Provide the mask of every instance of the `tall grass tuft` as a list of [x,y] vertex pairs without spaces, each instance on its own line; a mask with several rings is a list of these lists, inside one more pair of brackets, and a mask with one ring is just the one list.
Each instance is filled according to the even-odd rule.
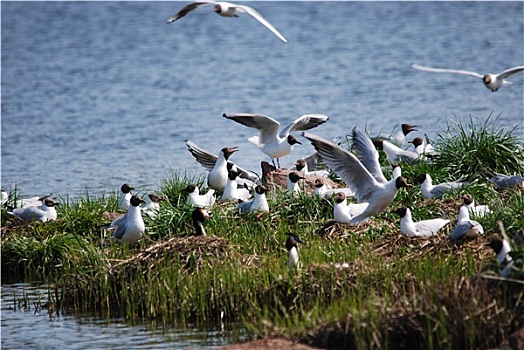
[[438,134],[437,145],[437,155],[433,159],[436,167],[450,174],[451,178],[469,177],[467,178],[485,177],[487,172],[494,172],[506,174],[522,173],[524,166],[524,154],[523,141],[518,134],[522,135],[522,126],[516,126],[509,130],[505,130],[501,127],[496,126],[500,116],[493,118],[491,114],[483,122],[471,115],[467,124],[463,123],[458,117],[453,121],[446,121],[447,129]]

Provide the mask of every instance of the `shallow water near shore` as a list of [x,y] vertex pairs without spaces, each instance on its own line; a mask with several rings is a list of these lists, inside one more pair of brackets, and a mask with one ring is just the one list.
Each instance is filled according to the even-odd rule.
[[[211,349],[231,343],[233,338],[231,329],[209,328],[200,327],[196,329],[179,329],[171,327],[156,327],[148,323],[131,325],[122,319],[116,319],[87,316],[58,315],[54,312],[50,312],[44,305],[49,301],[48,288],[25,283],[2,283],[1,294],[1,322],[2,334],[1,345],[4,349],[127,349],[131,347],[135,349],[186,349],[190,348]],[[242,333],[240,327],[234,331]],[[241,334],[239,339],[243,339]]]
[[[17,185],[24,197],[51,193],[62,196],[116,190],[125,182],[154,189],[169,169],[202,173],[203,169],[188,153],[184,141],[188,139],[215,154],[224,146],[238,146],[240,150],[231,159],[243,167],[260,173],[260,161],[270,160],[246,139],[257,132],[221,117],[223,113],[248,112],[265,114],[287,123],[305,113],[322,113],[330,116],[330,121],[310,132],[329,138],[347,135],[354,126],[367,127],[371,133],[390,132],[401,123],[420,124],[420,130],[434,136],[445,124],[446,118],[475,116],[484,121],[491,113],[502,116],[497,122],[510,128],[523,123],[524,73],[511,76],[512,85],[497,92],[488,91],[476,78],[421,72],[410,68],[411,63],[484,72],[498,72],[523,63],[524,39],[523,2],[260,2],[251,4],[290,41],[287,45],[248,15],[231,19],[215,15],[210,8],[202,8],[172,24],[165,23],[184,2],[2,2],[2,66],[1,185],[8,190]],[[281,166],[290,167],[296,159],[312,153],[315,149],[298,134],[303,146],[296,145],[293,154],[282,159]]]

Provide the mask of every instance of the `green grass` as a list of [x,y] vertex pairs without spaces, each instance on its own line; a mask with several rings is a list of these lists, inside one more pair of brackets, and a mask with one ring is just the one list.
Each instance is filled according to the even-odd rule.
[[[419,186],[400,191],[390,208],[366,224],[353,227],[341,225],[326,227],[323,235],[319,234],[322,226],[332,220],[333,201],[302,195],[292,197],[281,192],[269,195],[270,213],[237,215],[234,203],[225,203],[214,206],[213,217],[204,223],[209,237],[194,237],[190,217],[192,208],[186,205],[186,194],[180,191],[189,183],[198,183],[205,192],[204,175],[169,173],[156,192],[168,198],[155,219],[146,218],[146,236],[136,247],[130,247],[112,242],[101,226],[107,223],[104,213],[116,210],[117,191],[96,196],[87,193],[75,202],[62,197],[57,222],[24,224],[2,211],[2,276],[21,277],[56,283],[63,295],[60,305],[64,313],[96,313],[105,316],[122,316],[131,322],[147,320],[169,325],[186,326],[243,322],[251,336],[283,336],[319,346],[333,345],[360,348],[478,348],[496,346],[511,331],[523,327],[522,285],[481,277],[490,273],[493,278],[498,270],[493,252],[484,245],[499,234],[497,220],[503,221],[508,236],[513,237],[524,224],[524,192],[518,188],[496,191],[483,176],[464,189],[437,200],[422,199]],[[454,225],[462,193],[471,193],[479,204],[489,204],[494,213],[478,220],[484,225],[486,236],[458,245],[448,242],[447,237]],[[425,240],[409,239],[400,235],[398,217],[392,213],[396,207],[410,205],[415,220],[421,220],[446,214],[452,221],[438,236]],[[299,271],[287,269],[288,254],[284,246],[287,230],[299,234],[305,244],[298,246],[303,268]],[[432,164],[403,165],[403,174],[411,181],[419,172],[428,172],[438,178],[446,179],[446,171],[436,162]],[[438,149],[444,149],[470,133],[461,132],[440,138]],[[337,267],[337,263],[347,263],[347,268]],[[504,132],[493,130],[497,138]]]

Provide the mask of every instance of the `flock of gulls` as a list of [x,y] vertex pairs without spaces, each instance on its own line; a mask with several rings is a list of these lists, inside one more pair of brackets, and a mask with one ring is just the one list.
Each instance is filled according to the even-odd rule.
[[[297,160],[287,174],[287,192],[291,195],[306,191],[304,184],[306,178],[314,178],[314,191],[308,191],[312,195],[334,200],[333,218],[335,222],[352,225],[360,224],[381,213],[393,202],[399,190],[410,187],[406,178],[402,176],[401,164],[430,161],[431,156],[435,151],[426,135],[408,140],[408,134],[417,130],[416,125],[402,124],[402,130],[385,138],[372,140],[365,132],[356,127],[352,131],[352,153],[336,143],[313,134],[307,131],[328,122],[329,117],[322,114],[305,114],[283,127],[277,120],[265,115],[250,113],[223,113],[224,118],[258,131],[258,134],[248,139],[272,160],[274,168],[280,169],[280,158],[290,155],[294,146],[303,144],[293,133],[302,132],[301,136],[314,146],[316,153],[309,157]],[[187,203],[194,207],[192,219],[196,235],[206,236],[204,224],[219,195],[221,201],[232,201],[240,214],[254,212],[263,213],[271,211],[267,200],[268,190],[257,174],[242,168],[230,160],[231,156],[238,151],[238,147],[224,147],[216,155],[205,150],[189,139],[186,144],[188,150],[208,172],[207,179],[208,192],[201,194],[198,185],[190,184],[182,191],[187,193]],[[112,232],[112,238],[122,243],[135,244],[143,237],[146,229],[142,214],[155,218],[165,199],[153,193],[147,194],[143,200],[139,194],[132,194],[134,188],[127,183],[122,185],[118,208],[126,213],[111,222],[107,229]],[[476,205],[472,195],[463,195],[457,222],[449,237],[453,242],[482,235],[484,231],[480,223],[472,219],[491,213],[486,205]],[[246,12],[266,27],[286,44],[288,40],[256,10],[248,6],[224,2],[205,1],[188,4],[166,21],[171,23],[202,7],[213,4],[215,13],[225,17],[235,17]],[[17,201],[8,212],[25,221],[51,221],[57,219],[56,206],[61,205],[50,195]],[[438,233],[451,220],[443,218],[415,221],[408,206],[394,210],[399,215],[401,233],[409,237],[429,237]],[[434,68],[413,64],[412,68],[426,72],[459,74],[480,78],[488,89],[494,91],[511,84],[507,79],[514,74],[524,71],[524,66],[513,67],[498,74],[481,74],[470,71]],[[422,196],[428,199],[435,199],[468,185],[464,180],[434,184],[430,174],[421,174],[416,180],[420,185]],[[288,232],[285,245],[289,253],[289,266],[297,267],[299,263],[297,245],[302,242],[298,235]],[[524,177],[495,174],[490,180],[498,188],[519,185],[524,186]],[[499,262],[508,262],[510,247],[506,240],[495,239],[489,244],[498,255]],[[387,179],[379,162],[379,149],[384,152],[392,167],[392,176]],[[329,179],[330,172],[345,183],[345,188],[333,188]],[[2,190],[2,207],[8,202],[8,193]],[[320,163],[325,169],[317,169]]]

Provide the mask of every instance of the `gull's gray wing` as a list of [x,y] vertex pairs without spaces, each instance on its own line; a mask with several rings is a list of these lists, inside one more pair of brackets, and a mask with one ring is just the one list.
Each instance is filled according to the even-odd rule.
[[470,76],[483,79],[483,75],[480,74],[476,72],[463,70],[447,69],[436,68],[428,67],[416,64],[412,64],[411,67],[422,71],[438,73],[451,73]]
[[283,138],[287,137],[291,131],[299,131],[308,130],[316,127],[328,121],[329,117],[325,115],[321,114],[307,114],[301,116],[288,125],[281,131],[279,137]]
[[433,193],[435,197],[439,197],[443,196],[444,193],[453,189],[458,189],[467,184],[469,183],[465,182],[461,182],[456,181],[452,182],[448,182],[435,185],[431,191],[431,193]]
[[524,66],[518,66],[506,70],[499,74],[500,78],[503,79],[509,78],[511,76],[519,72],[520,72],[524,71]]
[[125,233],[127,225],[127,217],[126,220],[122,220],[124,221],[120,223],[116,230],[112,235],[112,237],[118,239],[118,240],[122,239],[122,238]]
[[223,117],[234,121],[248,127],[254,128],[259,130],[259,144],[264,144],[268,143],[274,139],[278,134],[280,126],[280,123],[274,119],[268,116],[259,114],[245,113],[225,114],[224,112]]
[[18,208],[14,209],[12,213],[20,218],[25,221],[42,221],[45,216],[45,212],[38,207],[34,206],[29,206],[31,207],[22,208]]
[[336,145],[322,138],[306,132],[302,135],[313,143],[313,145],[328,167],[332,169],[346,184],[354,193],[358,203],[368,202],[372,194],[380,185],[359,160],[356,156]]
[[287,43],[287,41],[283,35],[272,25],[258,12],[254,9],[248,6],[242,5],[235,5],[235,7],[239,8],[253,17],[265,26],[284,42]]
[[194,2],[190,4],[187,5],[181,9],[175,14],[170,18],[167,21],[167,23],[171,23],[185,16],[190,12],[198,8],[199,7],[212,4],[215,4],[215,2],[205,1],[207,2]]
[[382,183],[386,183],[387,181],[382,172],[379,162],[379,154],[368,135],[363,132],[356,127],[353,130],[352,138],[353,140],[353,149],[355,152],[355,154],[360,161],[371,174],[377,182]]

